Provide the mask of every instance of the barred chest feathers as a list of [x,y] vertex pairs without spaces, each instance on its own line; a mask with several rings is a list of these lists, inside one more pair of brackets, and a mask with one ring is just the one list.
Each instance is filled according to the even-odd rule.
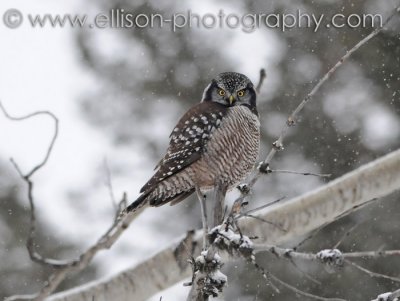
[[228,109],[220,125],[212,134],[210,139],[205,147],[203,156],[191,167],[191,175],[201,190],[205,190],[212,189],[218,181],[226,185],[231,189],[246,177],[251,171],[258,157],[260,144],[260,123],[257,115],[245,106],[233,106]]

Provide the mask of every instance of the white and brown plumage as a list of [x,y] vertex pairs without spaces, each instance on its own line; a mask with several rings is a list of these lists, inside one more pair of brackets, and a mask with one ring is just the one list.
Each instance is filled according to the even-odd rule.
[[158,206],[168,203],[174,204],[184,199],[197,190],[203,192],[215,188],[217,184],[222,185],[229,189],[234,187],[249,174],[258,156],[260,140],[260,126],[256,104],[256,93],[250,80],[242,74],[231,72],[226,72],[217,76],[206,88],[201,102],[190,109],[180,120],[170,135],[170,143],[166,154],[157,166],[157,170],[153,177],[142,187],[140,197],[127,208],[128,211],[133,211],[147,204],[151,206]]

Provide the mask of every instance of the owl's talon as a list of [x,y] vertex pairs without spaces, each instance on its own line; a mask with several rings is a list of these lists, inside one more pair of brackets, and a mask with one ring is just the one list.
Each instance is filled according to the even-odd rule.
[[274,144],[272,144],[273,148],[277,151],[280,151],[284,149],[282,142],[281,142],[278,140],[272,143]]
[[296,122],[293,116],[289,116],[286,123],[287,123],[287,126],[290,127],[295,126]]
[[250,203],[248,201],[244,201],[241,203],[241,207],[243,208],[245,207]]
[[258,170],[262,173],[268,174],[272,173],[272,171],[269,166],[269,164],[270,163],[260,162],[257,168],[258,168]]
[[237,188],[242,194],[246,195],[250,192],[250,188],[247,183],[245,183],[238,185]]

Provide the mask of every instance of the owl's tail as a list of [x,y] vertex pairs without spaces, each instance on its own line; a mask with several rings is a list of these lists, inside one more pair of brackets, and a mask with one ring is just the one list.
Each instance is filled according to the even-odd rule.
[[167,196],[159,195],[154,195],[153,191],[145,192],[141,195],[131,204],[126,208],[126,212],[134,212],[138,210],[144,206],[144,205],[148,204],[153,207],[161,206],[167,203],[174,205],[185,199],[192,194],[196,189],[192,188],[187,191],[183,191],[179,193],[172,195]]
[[146,198],[148,197],[149,193],[143,193],[143,194],[139,196],[136,200],[125,209],[127,213],[128,212],[134,212],[138,210],[143,207],[147,203],[147,199]]

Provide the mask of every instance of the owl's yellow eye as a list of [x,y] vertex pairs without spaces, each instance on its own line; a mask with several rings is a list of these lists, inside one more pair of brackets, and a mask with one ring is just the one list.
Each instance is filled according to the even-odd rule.
[[240,97],[244,96],[245,92],[244,90],[241,90],[237,92],[237,95]]
[[218,91],[218,94],[221,96],[225,96],[225,91],[221,89]]

